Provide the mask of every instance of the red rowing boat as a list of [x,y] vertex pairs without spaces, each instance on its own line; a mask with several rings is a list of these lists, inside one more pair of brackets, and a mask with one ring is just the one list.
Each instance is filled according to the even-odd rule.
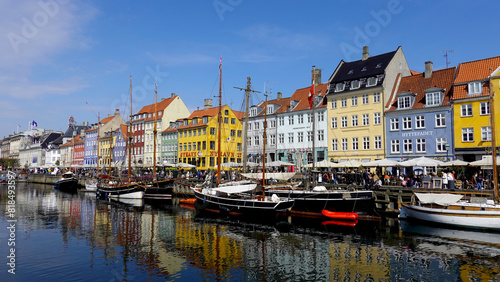
[[353,212],[334,212],[327,210],[322,210],[322,214],[327,217],[335,219],[344,220],[355,220],[358,218],[358,214]]

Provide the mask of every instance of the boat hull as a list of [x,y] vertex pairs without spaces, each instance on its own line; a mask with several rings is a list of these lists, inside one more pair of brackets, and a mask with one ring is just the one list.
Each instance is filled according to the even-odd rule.
[[173,189],[174,179],[169,179],[167,180],[161,180],[152,184],[151,186],[146,187],[144,197],[150,199],[171,199],[173,195]]
[[273,201],[263,201],[258,199],[242,198],[222,197],[215,195],[206,194],[194,189],[195,197],[198,203],[194,206],[199,210],[211,210],[231,213],[246,214],[272,214],[279,212],[290,210],[294,204],[294,200],[283,200],[275,202]]
[[144,194],[145,188],[140,186],[127,186],[107,187],[103,187],[97,186],[96,196],[101,198],[126,199],[140,199],[144,198]]
[[[500,206],[491,206],[491,208],[487,208],[488,205],[477,205],[477,207],[473,205],[456,205],[445,208],[435,208],[419,206],[406,203],[401,204],[399,219],[413,219],[426,222],[441,224],[452,226],[457,226],[466,228],[483,229],[493,229],[500,230]],[[470,207],[462,209],[461,207]]]
[[270,196],[275,193],[278,197],[289,197],[295,200],[295,203],[292,209],[292,212],[301,213],[311,213],[320,216],[322,215],[322,210],[328,210],[334,212],[355,212],[359,214],[370,215],[374,213],[375,204],[373,192],[368,190],[358,191],[344,191],[346,190],[320,192],[293,190],[269,190],[265,193]]
[[55,189],[66,192],[75,193],[77,192],[78,186],[78,180],[75,178],[63,178],[65,179],[60,179],[56,181],[54,185]]

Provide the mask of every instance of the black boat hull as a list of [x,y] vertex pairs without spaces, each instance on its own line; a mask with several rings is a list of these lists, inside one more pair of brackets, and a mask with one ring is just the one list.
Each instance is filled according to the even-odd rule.
[[72,193],[76,193],[78,190],[78,179],[74,178],[63,178],[65,179],[60,179],[56,181],[54,185],[55,189],[66,192]]

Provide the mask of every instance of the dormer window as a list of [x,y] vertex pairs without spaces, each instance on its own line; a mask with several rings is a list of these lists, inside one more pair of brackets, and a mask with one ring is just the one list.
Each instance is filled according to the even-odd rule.
[[297,103],[297,101],[293,100],[291,100],[290,103],[290,110],[292,110],[296,107]]
[[338,92],[343,91],[344,89],[344,83],[337,83],[336,86],[335,91]]
[[381,68],[382,64],[383,63],[378,63],[376,66],[376,68]]
[[403,97],[398,97],[398,109],[407,109],[411,108],[412,104],[412,97],[410,96],[401,96]]
[[267,114],[272,114],[274,111],[274,105],[268,105],[267,108]]
[[377,77],[369,77],[367,80],[367,85],[366,85],[367,87],[374,86],[375,86],[377,81],[376,78]]
[[363,67],[361,71],[366,71],[367,69],[366,65],[365,67]]
[[206,124],[208,121],[208,117],[203,117],[202,120],[203,124]]
[[351,89],[358,89],[360,86],[360,81],[358,80],[353,80],[351,83]]
[[347,73],[349,74],[353,74],[353,70],[351,70]]
[[252,117],[257,115],[257,108],[252,108],[250,112],[250,116]]
[[187,126],[189,121],[188,120],[184,120],[183,123],[184,126]]
[[196,118],[194,119],[193,120],[193,125],[197,125],[198,123],[198,119]]
[[468,84],[468,95],[475,95],[482,94],[482,83],[480,82],[472,82]]
[[430,93],[426,93],[426,106],[437,106],[441,105],[442,101],[442,92],[432,92]]

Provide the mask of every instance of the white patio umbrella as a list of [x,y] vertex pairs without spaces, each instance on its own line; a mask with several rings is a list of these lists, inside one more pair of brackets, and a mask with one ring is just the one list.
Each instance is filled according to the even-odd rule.
[[443,167],[460,166],[465,166],[469,165],[469,162],[467,162],[460,160],[453,160],[451,161],[445,162],[439,165],[439,166]]
[[[470,164],[468,165],[477,166],[491,166],[493,165],[493,161],[492,156],[484,156],[483,159],[468,163]],[[500,165],[500,157],[497,156],[496,159],[496,164],[497,166]]]
[[396,161],[388,159],[379,159],[381,160],[377,160],[369,162],[362,163],[363,166],[366,167],[392,167],[399,166],[400,163]]
[[184,168],[194,168],[197,166],[193,165],[184,163],[179,163],[175,164],[175,167]]
[[[321,168],[335,168],[340,166],[337,163],[331,162],[327,160],[325,160],[318,162],[314,163],[314,167]],[[310,164],[305,165],[305,167],[311,168],[313,166],[312,163]]]
[[175,164],[170,163],[166,161],[163,161],[163,166],[168,167],[175,167]]
[[349,160],[347,161],[346,161],[338,163],[338,167],[345,168],[349,168],[360,167],[364,164],[360,162],[355,160]]
[[295,164],[287,162],[281,161],[277,160],[279,161],[277,161],[266,163],[266,166],[278,167],[281,166],[294,166]]
[[222,162],[221,167],[241,167],[242,165],[242,163],[230,162],[225,162],[227,163],[223,163]]
[[400,166],[410,167],[411,166],[432,167],[438,166],[444,162],[433,159],[425,157],[418,157],[420,158],[416,158],[402,162],[399,163]]

